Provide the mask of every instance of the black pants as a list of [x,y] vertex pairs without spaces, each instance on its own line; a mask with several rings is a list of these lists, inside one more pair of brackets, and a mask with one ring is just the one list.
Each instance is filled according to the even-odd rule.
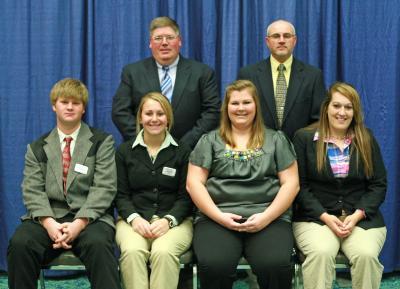
[[[30,220],[25,220],[17,229],[9,243],[7,258],[8,258],[8,281],[10,289],[32,289],[37,288],[37,282],[40,270],[42,264],[53,259],[62,253],[63,249],[52,249],[53,242],[49,237],[46,230],[39,224]],[[81,259],[86,268],[91,287],[97,289],[121,289],[118,270],[118,263],[114,255],[114,240],[115,230],[105,222],[97,221],[88,225],[73,242],[72,247],[73,252]]]
[[198,260],[201,289],[231,289],[235,279],[236,269],[239,260],[243,255],[247,260],[257,278],[260,289],[291,289],[292,269],[291,255],[293,247],[293,238],[292,227],[290,223],[280,220],[275,221],[262,230],[256,233],[247,233],[232,231],[220,225],[209,219],[202,219],[195,224],[194,231],[193,247]]

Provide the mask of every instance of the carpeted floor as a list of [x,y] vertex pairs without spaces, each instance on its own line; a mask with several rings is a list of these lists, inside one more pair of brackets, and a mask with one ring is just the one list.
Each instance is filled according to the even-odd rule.
[[[54,278],[46,279],[46,289],[90,289],[89,282],[85,276],[73,276],[75,277],[62,278],[64,279]],[[384,275],[380,289],[400,289],[400,272],[397,272]],[[337,281],[336,279],[333,289],[351,289],[351,285],[350,280],[348,274],[339,274]],[[246,280],[240,280],[235,282],[234,289],[248,289],[249,287]],[[0,289],[7,289],[7,275],[4,273],[0,273]]]

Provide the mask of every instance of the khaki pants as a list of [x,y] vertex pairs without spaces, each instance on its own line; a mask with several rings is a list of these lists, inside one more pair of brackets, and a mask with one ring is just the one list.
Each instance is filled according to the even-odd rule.
[[375,228],[366,230],[356,226],[349,237],[342,239],[338,237],[332,232],[328,226],[319,224],[312,222],[294,222],[293,225],[294,236],[298,247],[306,257],[306,259],[302,266],[304,285],[305,289],[331,289],[335,274],[335,258],[339,249],[346,255],[350,262],[351,267],[352,289],[379,289],[383,271],[383,267],[378,259],[379,254],[383,246],[386,236],[386,227]]
[[[165,289],[176,289],[179,281],[179,269],[180,271],[179,257],[190,248],[193,234],[192,218],[187,218],[178,226],[171,229],[164,235],[156,239],[148,239],[133,231],[133,227],[123,220],[119,220],[116,225],[116,241],[121,250],[120,261],[120,267],[124,289]],[[148,272],[148,264],[150,264],[151,270],[151,274],[149,279]]]

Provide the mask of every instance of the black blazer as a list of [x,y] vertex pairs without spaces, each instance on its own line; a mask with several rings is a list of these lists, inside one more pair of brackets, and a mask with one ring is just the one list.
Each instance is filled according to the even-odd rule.
[[[192,202],[186,190],[186,180],[188,163],[188,159],[190,152],[190,148],[184,144],[180,143],[178,147],[172,145],[160,151],[154,164],[152,162],[145,147],[139,145],[132,148],[133,141],[129,141],[122,144],[118,149],[116,153],[117,175],[117,195],[115,200],[119,215],[125,220],[133,213],[138,213],[145,219],[149,221],[154,214],[162,217],[168,214],[174,216],[180,224],[184,218],[191,215],[193,210]],[[174,176],[169,175],[163,171],[166,168],[176,169]]]
[[[171,134],[176,138],[187,144],[193,148],[197,142],[201,135],[216,128],[219,122],[220,100],[215,75],[212,69],[206,65],[180,56],[177,68],[177,71],[172,100],[172,105],[175,123],[172,129]],[[161,93],[156,61],[151,57],[132,64],[126,65],[123,69],[121,77],[121,82],[113,99],[112,110],[112,118],[114,123],[117,127],[125,140],[133,140],[136,135],[135,129],[136,125],[136,115],[139,103],[142,97],[147,93],[156,91]]]
[[[290,79],[287,93],[282,126],[281,130],[285,132],[290,139],[292,139],[296,131],[318,120],[319,118],[320,105],[326,94],[321,70],[315,67],[306,64],[293,57]],[[259,94],[262,114],[266,126],[275,130],[279,129],[276,113],[276,108],[270,58],[270,57],[255,64],[241,68],[239,72],[238,79],[246,79],[252,81],[255,85]]]
[[326,171],[318,173],[316,167],[316,142],[313,141],[315,130],[306,130],[304,129],[297,132],[293,141],[295,149],[297,154],[301,188],[296,200],[294,219],[296,221],[310,221],[322,223],[319,218],[322,213],[326,212],[334,214],[343,209],[347,212],[351,213],[358,209],[364,209],[366,214],[366,219],[360,221],[357,225],[365,229],[384,226],[384,221],[382,215],[379,210],[379,207],[384,200],[387,187],[386,172],[378,144],[371,133],[372,141],[372,154],[374,174],[370,179],[367,179],[364,173],[364,167],[361,160],[357,163],[357,155],[355,152],[351,153],[350,162],[349,173],[347,177],[341,180],[334,177],[329,161],[327,156],[327,162]]

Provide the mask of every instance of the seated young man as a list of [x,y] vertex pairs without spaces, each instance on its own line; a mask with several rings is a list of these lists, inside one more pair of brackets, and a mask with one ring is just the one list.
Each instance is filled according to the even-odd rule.
[[116,170],[114,156],[114,142],[112,136],[90,127],[81,120],[88,100],[88,91],[84,84],[76,79],[66,78],[56,83],[50,93],[52,108],[56,115],[57,123],[54,129],[29,145],[25,157],[24,179],[22,185],[24,203],[28,213],[22,217],[22,223],[17,229],[10,241],[8,251],[9,289],[37,288],[37,281],[42,264],[56,257],[65,250],[70,249],[78,256],[85,265],[92,288],[107,289],[120,288],[117,262],[114,253],[114,221],[110,207],[116,193]]

